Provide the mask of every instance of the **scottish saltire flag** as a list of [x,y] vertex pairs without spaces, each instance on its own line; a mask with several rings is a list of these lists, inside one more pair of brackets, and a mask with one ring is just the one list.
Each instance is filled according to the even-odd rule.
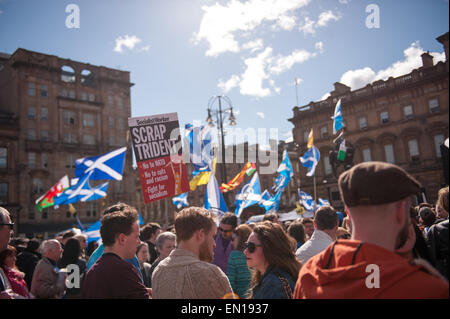
[[185,136],[189,144],[189,152],[191,161],[194,165],[194,169],[193,176],[195,176],[199,173],[207,171],[212,171],[213,164],[212,143],[211,134],[211,130],[209,126],[194,127],[192,124],[186,124],[185,129]]
[[209,181],[206,188],[205,195],[205,202],[204,207],[209,210],[215,213],[219,216],[221,216],[227,212],[228,208],[221,192],[220,191],[219,186],[214,174],[211,174]]
[[261,201],[261,206],[266,210],[266,214],[272,212],[276,212],[278,211],[281,198],[281,195],[283,190],[281,188],[275,195],[270,198],[263,201]]
[[335,107],[335,109],[334,114],[332,118],[333,120],[333,134],[336,134],[339,130],[343,128],[343,118],[341,108],[341,100],[340,98]]
[[77,225],[79,229],[83,232],[84,231],[84,227],[79,218],[77,213],[75,211],[74,216],[76,219]]
[[92,241],[98,242],[101,238],[100,232],[101,224],[101,220],[98,220],[98,221],[91,225],[89,228],[82,232],[84,234],[87,236],[87,242],[88,244]]
[[298,188],[299,200],[300,204],[308,211],[314,211],[316,207],[315,202],[310,194],[304,192],[299,189]]
[[303,166],[309,169],[306,175],[309,176],[313,176],[315,172],[315,169],[320,159],[320,154],[318,149],[313,145],[310,149],[309,148],[301,158],[300,156],[300,160]]
[[88,181],[89,181],[90,177],[93,172],[89,173],[78,180],[78,183],[65,190],[64,192],[54,199],[55,205],[64,205],[74,203],[80,201],[84,202],[87,201],[99,199],[106,196],[108,185],[109,182],[106,182],[96,187],[91,188]]
[[92,172],[90,176],[90,180],[122,180],[122,174],[125,160],[126,150],[126,146],[108,153],[97,156],[90,157],[77,159],[75,162],[75,176],[80,177]]
[[236,205],[235,214],[238,218],[242,212],[245,208],[259,203],[261,199],[261,191],[260,184],[259,175],[256,171],[253,176],[251,180],[240,190],[236,196],[235,207]]
[[318,200],[318,207],[327,206],[331,206],[328,200],[320,198]]
[[176,205],[178,209],[181,209],[182,207],[186,207],[189,205],[188,202],[188,192],[184,193],[183,193],[177,196],[172,198],[172,201],[174,205]]
[[275,181],[275,185],[272,188],[274,192],[277,192],[286,188],[294,174],[293,170],[288,154],[287,150],[284,150],[283,154],[282,161],[277,171],[279,173]]

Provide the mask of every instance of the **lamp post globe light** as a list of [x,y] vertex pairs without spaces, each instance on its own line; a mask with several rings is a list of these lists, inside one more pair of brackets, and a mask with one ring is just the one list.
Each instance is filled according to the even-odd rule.
[[[224,131],[223,127],[224,119],[228,117],[230,126],[236,126],[236,119],[233,113],[233,108],[231,100],[227,96],[221,95],[216,96],[212,96],[209,100],[207,108],[207,113],[208,115],[206,121],[212,128],[215,122],[218,126],[218,130],[219,140],[221,144],[221,171],[221,180],[223,183],[227,183],[227,177],[225,161],[225,150]],[[224,101],[228,106],[222,109],[222,104]],[[218,109],[215,109],[214,106],[218,101]],[[228,206],[228,201],[226,195],[224,198]],[[216,120],[213,118],[216,117]],[[227,195],[227,193],[223,194]]]

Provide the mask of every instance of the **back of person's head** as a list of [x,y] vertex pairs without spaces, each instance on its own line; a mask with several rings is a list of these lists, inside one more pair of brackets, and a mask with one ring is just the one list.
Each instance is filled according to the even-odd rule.
[[149,241],[156,232],[161,229],[161,227],[158,223],[152,222],[147,224],[142,228],[141,233],[141,239],[144,241]]
[[211,231],[213,227],[216,223],[214,215],[210,212],[204,208],[198,207],[189,207],[185,208],[178,213],[175,219],[175,226],[177,238],[178,243],[182,241],[187,241],[193,237],[194,233],[202,229],[207,233]]
[[322,206],[316,211],[314,220],[317,226],[317,229],[322,230],[330,230],[335,229],[337,226],[338,228],[339,220],[338,216],[334,208],[330,206]]
[[73,238],[69,238],[65,244],[61,259],[58,263],[59,267],[64,269],[67,265],[72,264],[77,264],[81,250],[81,246],[79,241],[77,239]]
[[302,222],[297,220],[291,223],[290,224],[287,230],[288,235],[289,235],[297,241],[297,243],[301,243],[301,244],[305,243],[306,239],[305,235],[305,231]]
[[[253,231],[261,243],[264,257],[270,266],[281,269],[289,274],[295,282],[298,277],[298,273],[301,267],[300,263],[295,256],[293,248],[293,243],[291,238],[286,233],[279,224],[268,221],[265,221],[257,224]],[[253,284],[258,283],[262,275],[257,272],[252,280]]]
[[173,233],[168,231],[160,233],[156,238],[155,245],[157,248],[162,249],[164,244],[167,240],[171,240],[176,242],[176,238],[177,236]]
[[436,204],[436,208],[439,209],[443,209],[448,215],[449,211],[449,186],[440,189],[438,193],[438,199]]
[[237,219],[236,215],[233,213],[227,212],[229,213],[225,213],[220,221],[221,224],[224,224],[232,226],[233,229],[236,228],[238,220]]
[[6,259],[8,257],[17,255],[17,250],[14,246],[10,245],[8,245],[6,249],[1,252],[0,253],[0,267],[3,268],[5,267]]
[[342,227],[338,227],[336,234],[336,238],[339,239],[350,239],[351,237],[351,236],[350,232],[346,229]]
[[271,213],[264,215],[263,220],[264,221],[276,222],[278,219],[278,215],[275,213]]
[[419,214],[420,218],[422,219],[423,225],[427,227],[431,227],[434,223],[436,220],[436,216],[431,208],[427,207],[428,206],[424,206],[420,209]]
[[86,253],[87,256],[91,256],[91,255],[98,247],[99,246],[97,242],[95,241],[90,241],[88,244],[87,248]]
[[122,204],[117,204],[107,208],[101,220],[101,225],[100,232],[102,240],[104,246],[113,246],[115,242],[117,237],[121,234],[130,235],[133,226],[138,220],[138,214],[135,208],[125,204],[121,203]]
[[26,250],[31,252],[35,252],[39,249],[40,243],[38,239],[32,238],[34,239],[30,239],[27,244],[27,248]]
[[237,238],[238,242],[237,243],[236,250],[243,251],[245,248],[245,244],[252,231],[252,230],[249,226],[245,224],[242,224],[235,228],[234,233]]
[[63,242],[64,241],[75,236],[76,234],[76,232],[72,230],[65,232],[62,237]]

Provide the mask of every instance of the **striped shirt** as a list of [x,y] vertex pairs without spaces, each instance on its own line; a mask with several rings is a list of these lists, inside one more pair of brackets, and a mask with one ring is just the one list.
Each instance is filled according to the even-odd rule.
[[229,280],[234,293],[235,293],[241,298],[245,298],[248,291],[250,287],[251,277],[251,273],[247,265],[246,257],[242,251],[237,250],[233,250],[230,254],[228,261],[227,274]]

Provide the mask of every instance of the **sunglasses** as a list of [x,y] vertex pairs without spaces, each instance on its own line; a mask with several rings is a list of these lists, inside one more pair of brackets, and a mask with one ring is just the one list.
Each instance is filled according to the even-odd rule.
[[9,226],[11,230],[13,230],[14,224],[15,223],[1,223],[0,226]]
[[254,253],[256,249],[256,247],[262,247],[262,245],[258,245],[252,242],[245,242],[244,245],[244,250],[247,249],[250,253]]

